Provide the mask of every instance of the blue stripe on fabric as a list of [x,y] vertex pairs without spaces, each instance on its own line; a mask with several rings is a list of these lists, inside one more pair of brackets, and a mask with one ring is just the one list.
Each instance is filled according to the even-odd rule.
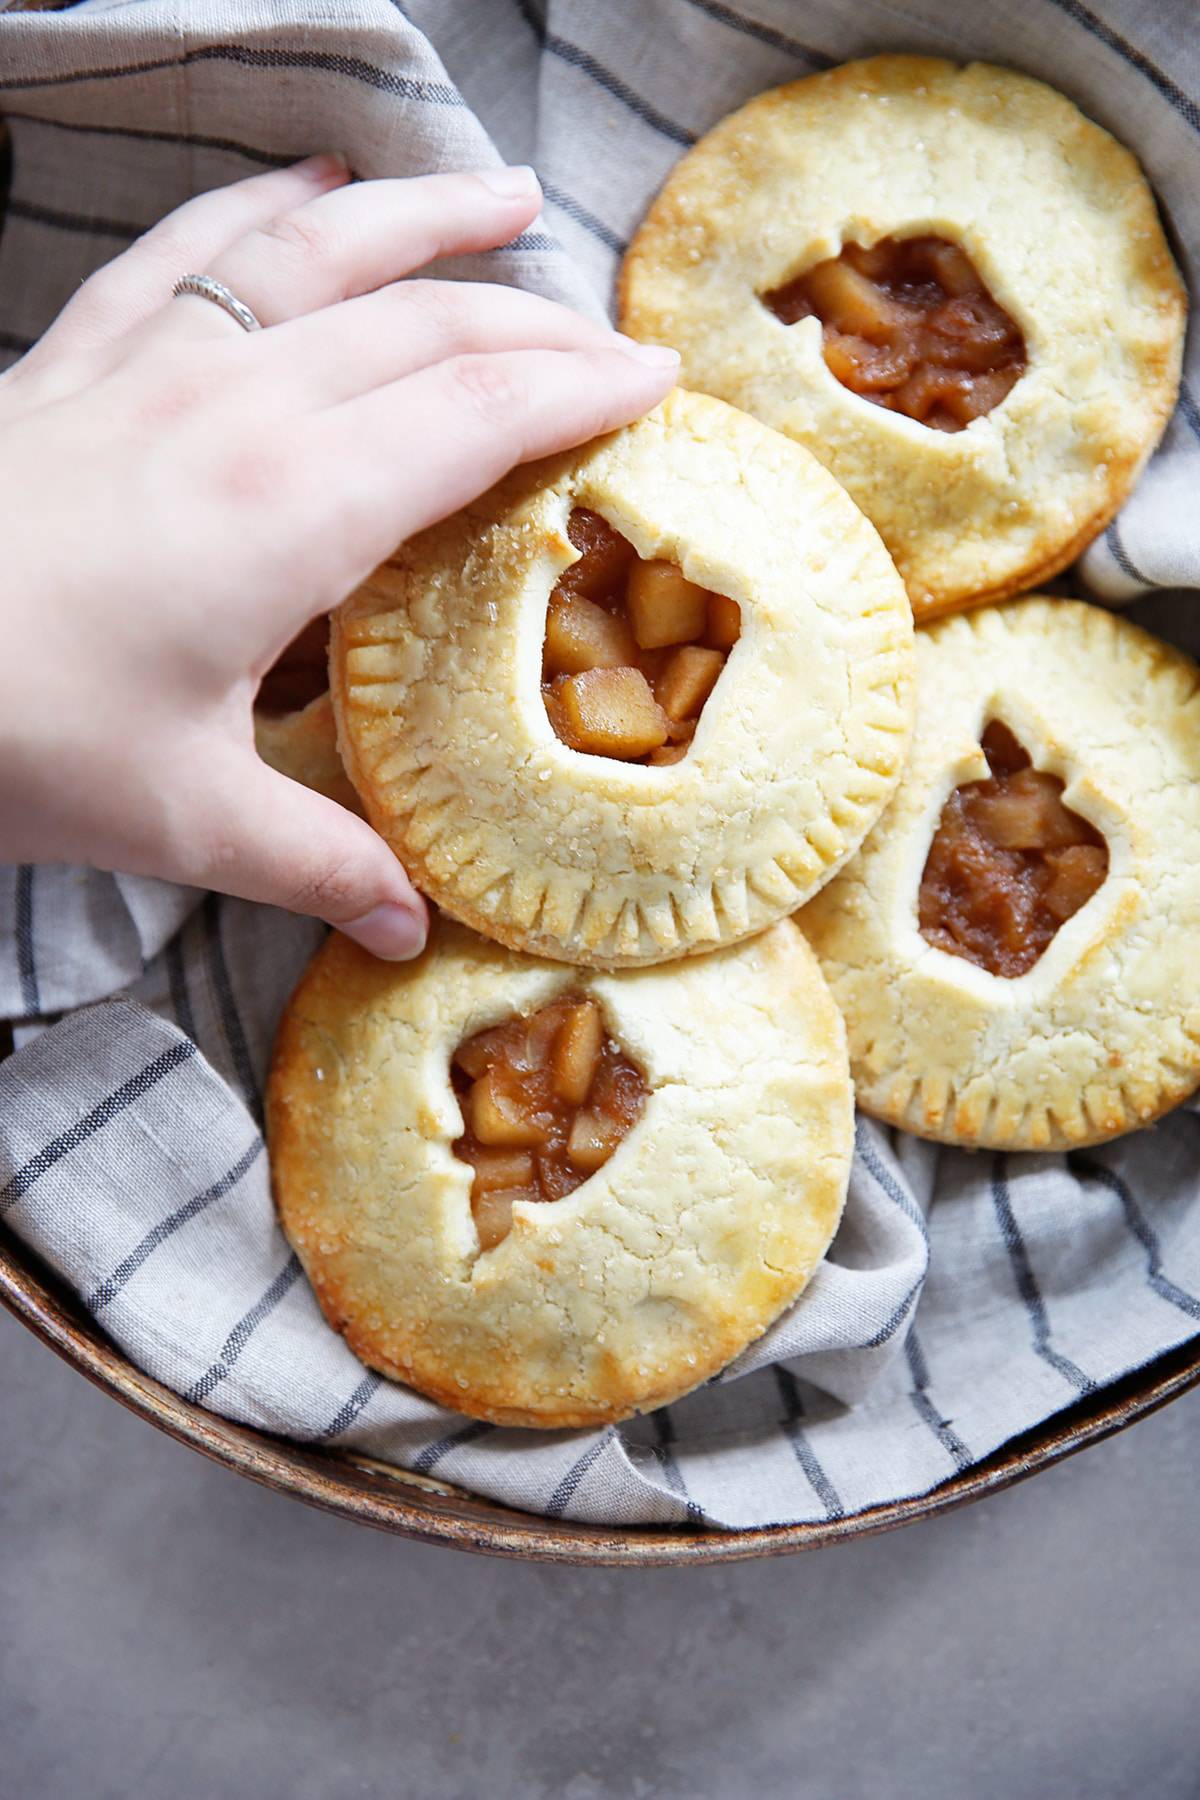
[[561,253],[561,246],[555,238],[544,232],[525,231],[507,244],[488,254],[499,255],[506,251],[531,252],[552,252]]
[[698,11],[737,32],[805,61],[818,70],[834,67],[837,59],[825,52],[816,49],[772,27],[750,18],[718,0],[683,0]]
[[610,1427],[583,1454],[562,1479],[554,1491],[545,1509],[546,1517],[560,1518],[574,1495],[592,1467],[614,1438],[614,1428]]
[[933,1434],[959,1470],[969,1468],[973,1459],[964,1442],[954,1430],[950,1421],[942,1417],[929,1398],[928,1390],[930,1383],[926,1361],[914,1327],[907,1336],[905,1351],[913,1382],[909,1398],[921,1420]]
[[1188,388],[1186,381],[1181,381],[1178,402],[1179,409],[1185,421],[1198,440],[1200,440],[1200,411]]
[[274,1280],[256,1303],[235,1325],[217,1358],[185,1394],[184,1398],[193,1403],[202,1402],[231,1372],[257,1329],[282,1301],[301,1273],[299,1260],[293,1252]]
[[72,71],[44,78],[0,77],[0,91],[25,91],[115,80],[208,62],[228,62],[249,68],[310,69],[340,75],[399,98],[417,100],[431,105],[462,109],[465,104],[455,89],[448,84],[426,82],[400,75],[343,53],[259,48],[233,44],[218,44],[193,48],[181,55],[141,63],[106,66],[98,69]]
[[[9,201],[7,211],[10,215],[52,228],[81,235],[108,236],[129,242],[143,235],[150,227],[132,225],[111,220],[88,218],[82,215],[64,213],[23,202]],[[506,251],[529,252],[559,252],[561,247],[555,238],[544,232],[526,231],[501,248]]]
[[206,938],[207,958],[223,1029],[246,1104],[259,1124],[263,1121],[262,1103],[225,955],[221,927],[220,897],[210,891],[203,902],[203,918]]
[[412,1464],[413,1472],[427,1474],[451,1450],[474,1441],[488,1434],[495,1429],[490,1423],[476,1420],[424,1448]]
[[991,1185],[992,1197],[1001,1235],[1008,1253],[1019,1295],[1030,1318],[1035,1353],[1082,1394],[1093,1392],[1097,1384],[1082,1372],[1074,1362],[1054,1350],[1050,1342],[1050,1330],[1047,1312],[1030,1262],[1027,1249],[1013,1213],[1007,1178],[1007,1158],[1002,1152],[993,1156]]
[[143,234],[147,227],[116,220],[66,212],[10,196],[4,207],[5,216],[22,220],[70,233],[111,237],[129,243]]
[[117,1266],[84,1300],[85,1307],[95,1315],[110,1303],[158,1247],[183,1226],[236,1187],[266,1148],[261,1138],[257,1138],[227,1172],[202,1192],[192,1197],[152,1228]]
[[189,994],[186,968],[184,960],[181,934],[177,933],[167,946],[165,957],[172,1008],[178,1025],[188,1038],[198,1043],[198,1034]]
[[0,1191],[0,1215],[24,1196],[46,1172],[99,1131],[196,1053],[196,1046],[189,1040],[173,1045],[110,1094],[81,1119],[56,1137],[12,1175]]
[[324,1443],[341,1434],[359,1417],[371,1399],[383,1384],[383,1377],[373,1372],[368,1372],[327,1426],[315,1434],[308,1441],[312,1443]]
[[282,168],[293,164],[305,154],[300,151],[285,153],[269,152],[240,141],[199,134],[190,134],[144,129],[108,124],[88,124],[45,118],[30,114],[14,114],[23,125],[32,124],[55,130],[83,135],[112,137],[190,148],[210,149],[239,156],[269,168]]
[[856,1120],[855,1133],[855,1149],[872,1177],[887,1196],[918,1228],[927,1244],[929,1236],[927,1220],[916,1203],[886,1167],[869,1137],[861,1117]]
[[1125,1181],[1106,1166],[1078,1153],[1072,1153],[1067,1157],[1070,1168],[1083,1180],[1093,1180],[1105,1187],[1119,1200],[1129,1230],[1144,1250],[1147,1258],[1147,1278],[1152,1289],[1163,1299],[1194,1319],[1200,1319],[1200,1300],[1164,1275],[1161,1245],[1157,1235]]
[[546,21],[541,11],[528,0],[512,0],[515,9],[533,34],[540,46],[544,41],[546,26]]
[[34,866],[22,865],[16,870],[15,885],[15,934],[17,961],[23,1008],[26,1015],[34,1017],[40,1010],[40,994],[33,943],[33,906]]
[[1145,587],[1150,587],[1154,585],[1137,567],[1129,556],[1121,540],[1115,518],[1105,532],[1105,541],[1114,561],[1127,577]]
[[626,241],[606,225],[571,195],[552,183],[542,180],[541,185],[544,197],[586,231],[619,255],[624,253],[628,246]]
[[885,1322],[872,1337],[865,1341],[864,1348],[877,1348],[889,1341],[906,1319],[923,1288],[927,1272],[923,1272]]
[[581,47],[547,30],[544,21],[534,13],[527,0],[512,0],[515,9],[533,33],[543,50],[586,76],[658,133],[687,148],[696,143],[696,136],[663,114]]
[[797,1380],[783,1365],[774,1365],[773,1372],[786,1411],[780,1427],[791,1445],[797,1461],[829,1520],[844,1518],[844,1506],[838,1493],[812,1449],[801,1423],[805,1415]]
[[[909,1220],[917,1225],[927,1249],[929,1244],[928,1223],[919,1207],[886,1167],[871,1141],[862,1119],[857,1118],[855,1128],[855,1149],[871,1177],[890,1200]],[[887,1320],[865,1344],[865,1348],[876,1348],[887,1342],[902,1325],[922,1291],[928,1270],[928,1260],[918,1278]]]
[[1200,132],[1200,108],[1194,100],[1135,46],[1108,25],[1079,0],[1049,0],[1057,8],[1084,28],[1088,33],[1114,51],[1149,80],[1193,129]]
[[653,1448],[667,1484],[677,1496],[685,1502],[689,1522],[696,1524],[703,1522],[705,1516],[703,1507],[691,1498],[681,1470],[673,1451],[676,1435],[669,1407],[664,1406],[656,1410],[650,1417],[659,1442]]
[[315,69],[345,77],[399,98],[417,100],[429,105],[465,110],[465,101],[451,84],[425,81],[402,75],[340,52],[302,51],[232,45],[215,45],[189,50],[182,59],[185,64],[209,61],[224,61],[251,68],[288,69],[292,68]]

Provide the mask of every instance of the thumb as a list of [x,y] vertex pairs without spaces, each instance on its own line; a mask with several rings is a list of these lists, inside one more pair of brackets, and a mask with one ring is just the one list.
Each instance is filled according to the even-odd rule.
[[363,820],[331,800],[274,771],[252,754],[237,759],[221,789],[224,798],[220,815],[208,837],[207,865],[193,877],[197,884],[319,918],[333,924],[377,957],[398,961],[416,956],[424,946],[428,923],[426,908],[388,844]]

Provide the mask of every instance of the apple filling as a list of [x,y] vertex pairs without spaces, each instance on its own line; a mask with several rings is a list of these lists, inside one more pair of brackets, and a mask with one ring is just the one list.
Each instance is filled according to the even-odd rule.
[[326,691],[329,685],[328,662],[329,620],[327,615],[321,615],[309,623],[285,649],[263,678],[255,702],[256,708],[266,714],[279,715],[301,710]]
[[824,361],[839,381],[856,394],[940,431],[958,431],[1005,399],[1026,367],[1026,347],[1020,327],[990,294],[965,251],[942,237],[928,235],[905,238],[886,237],[868,249],[855,243],[760,298],[785,325],[813,315],[822,320]]
[[471,1204],[481,1249],[486,1252],[508,1235],[514,1202],[553,1202],[571,1193],[608,1160],[641,1113],[649,1090],[641,1073],[606,1032],[600,1006],[586,997],[566,996],[525,1017],[518,1016],[470,1037],[456,1050],[451,1067],[452,1082],[461,1104],[466,1130],[453,1146],[455,1154],[473,1168]]
[[655,765],[678,762],[687,754],[699,717],[741,629],[738,603],[690,582],[672,562],[640,559],[631,544],[596,513],[579,507],[570,514],[567,533],[580,558],[563,573],[550,598],[543,652],[542,692],[549,719],[559,739],[577,751]]
[[1092,897],[1107,876],[1109,858],[1106,842],[1093,826],[1062,803],[1063,783],[1056,777],[1033,768],[1028,755],[1005,725],[993,720],[983,734],[982,745],[991,773],[989,778],[958,787],[944,805],[921,879],[918,911],[921,934],[935,947],[970,960],[995,975],[1010,978],[1024,974],[1036,963],[1062,925]]

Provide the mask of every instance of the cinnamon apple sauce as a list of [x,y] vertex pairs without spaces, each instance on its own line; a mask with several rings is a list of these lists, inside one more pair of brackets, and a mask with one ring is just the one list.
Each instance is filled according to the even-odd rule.
[[782,286],[761,295],[762,302],[787,326],[811,315],[821,319],[824,361],[842,385],[877,405],[899,412],[934,429],[953,433],[990,411],[1006,397],[1027,366],[1026,347],[1020,327],[992,296],[964,250],[938,235],[887,237],[868,247],[852,243]]
[[642,1074],[607,1033],[599,1004],[575,994],[476,1034],[460,1045],[451,1062],[451,1079],[463,1109],[466,1130],[453,1146],[455,1154],[473,1168],[472,1209],[482,1250],[487,1251],[507,1235],[516,1201],[553,1202],[571,1193],[607,1161],[640,1115],[649,1091]]
[[933,946],[971,961],[995,975],[1014,979],[1033,967],[1061,927],[1095,894],[1108,873],[1108,847],[1098,830],[1062,803],[1063,783],[1056,777],[1032,767],[1030,758],[1007,726],[993,720],[983,733],[982,745],[991,772],[989,778],[957,787],[943,807],[921,879],[918,910],[921,933]]

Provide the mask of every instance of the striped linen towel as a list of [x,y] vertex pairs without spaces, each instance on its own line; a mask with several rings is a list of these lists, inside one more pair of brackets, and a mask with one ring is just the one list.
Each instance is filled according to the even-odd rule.
[[[615,1430],[537,1434],[470,1423],[366,1372],[326,1326],[273,1219],[260,1127],[261,1093],[275,1019],[322,928],[257,907],[120,876],[24,867],[0,871],[0,1007],[18,1026],[19,1050],[0,1069],[0,1218],[63,1275],[100,1324],[144,1370],[218,1413],[310,1443],[348,1445],[531,1511],[607,1523],[708,1521],[726,1527],[829,1518],[925,1491],[1039,1421],[1200,1331],[1200,1115],[1185,1107],[1150,1131],[1085,1155],[966,1156],[861,1122],[849,1204],[834,1250],[800,1303],[718,1380],[685,1401]],[[1007,7],[967,8],[947,0],[653,0],[227,0],[90,0],[67,11],[0,11],[0,106],[13,135],[12,191],[0,247],[0,353],[10,362],[35,338],[82,277],[187,195],[320,148],[339,148],[363,175],[398,175],[509,159],[535,162],[547,192],[546,218],[506,250],[457,266],[602,311],[623,245],[675,158],[720,116],[762,88],[871,50],[900,49],[1011,62],[1051,80],[1138,151],[1162,199],[1189,275],[1200,223],[1200,47],[1191,0],[1009,0]],[[1200,530],[1184,496],[1200,476],[1200,372],[1193,343],[1185,392],[1164,444],[1119,522],[1086,556],[1080,578],[1109,601],[1200,584]],[[1158,628],[1185,642],[1194,609],[1181,593],[1160,592],[1139,606]]]

